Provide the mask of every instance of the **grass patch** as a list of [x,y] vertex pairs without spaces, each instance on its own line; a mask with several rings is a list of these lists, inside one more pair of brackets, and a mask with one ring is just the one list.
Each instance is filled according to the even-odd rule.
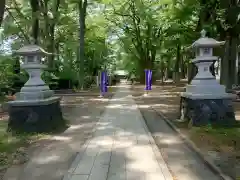
[[8,133],[6,132],[7,126],[7,121],[5,120],[0,120],[0,167],[5,166],[12,164],[16,157],[15,155],[18,150],[21,149],[21,151],[33,142],[47,137],[47,134],[29,134],[23,133],[15,135],[12,135],[12,133]]
[[208,149],[224,153],[235,155],[239,154],[240,150],[240,128],[238,127],[227,128],[219,127],[212,127],[208,126],[210,127],[195,127],[191,129],[191,139],[199,146],[204,146]]
[[182,133],[184,133],[200,150],[204,155],[209,157],[215,162],[217,166],[221,168],[223,172],[234,178],[236,177],[236,168],[240,166],[240,127],[236,125],[235,127],[226,127],[212,126],[210,125],[202,127],[194,127],[188,128],[188,123],[174,122],[175,125],[178,126]]
[[229,153],[239,153],[240,151],[240,127],[236,125],[236,127],[212,127],[211,125],[202,127],[194,127],[188,128],[188,123],[186,122],[174,122],[174,123],[181,131],[181,129],[188,132],[187,133],[190,138],[198,147],[207,149],[208,150],[212,150],[220,152]]

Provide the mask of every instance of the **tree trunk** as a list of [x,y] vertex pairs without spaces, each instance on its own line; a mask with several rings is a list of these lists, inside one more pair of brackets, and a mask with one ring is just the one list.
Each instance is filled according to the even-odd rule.
[[230,49],[228,61],[229,61],[229,69],[230,67],[229,73],[229,77],[228,75],[229,79],[227,84],[227,88],[229,89],[232,89],[232,86],[235,84],[236,80],[236,60],[237,56],[236,58],[237,46],[237,40],[238,42],[237,38],[233,37],[231,37],[230,40]]
[[186,66],[184,61],[184,57],[182,55],[181,60],[181,79],[184,79],[186,76],[186,70],[185,66]]
[[236,75],[236,60],[237,42],[237,38],[233,37],[228,37],[226,41],[224,58],[222,59],[221,64],[221,77],[220,82],[225,85],[227,89],[232,89],[232,85],[235,83]]
[[211,64],[209,71],[210,69],[211,74],[214,76],[216,76],[215,71],[215,66],[214,66],[216,61],[214,61],[212,65]]
[[228,77],[229,65],[228,61],[227,57],[228,59],[229,49],[230,49],[229,46],[229,41],[227,38],[225,45],[225,51],[220,63],[221,63],[220,79],[220,83],[224,85],[227,85]]
[[47,51],[50,53],[52,53],[48,58],[48,60],[49,68],[54,69],[55,69],[55,62],[54,64],[55,56],[55,37],[55,27],[58,20],[58,11],[60,4],[60,0],[56,0],[54,1],[53,10],[53,15],[52,19],[49,18],[47,14],[48,10],[48,5],[47,7],[48,0],[46,3],[46,13],[45,18],[47,34],[47,38],[49,42],[48,43]]
[[85,45],[85,22],[86,14],[87,4],[88,4],[87,0],[80,0],[78,6],[79,4],[79,23],[80,27],[79,36],[79,66],[80,64],[79,71],[79,85],[83,90],[84,80],[84,67],[85,51],[84,53]]
[[192,63],[189,63],[188,68],[188,84],[190,84],[193,79],[196,75],[198,71],[197,67]]
[[60,44],[58,40],[55,44],[55,50],[57,54],[57,61],[60,62]]
[[1,26],[1,25],[3,21],[5,9],[6,0],[0,0],[0,28]]
[[57,55],[56,56],[56,62],[58,63],[54,63],[55,72],[59,72],[59,67],[60,63],[59,65],[60,59],[60,48],[59,41],[55,42],[55,43],[54,47],[55,45],[54,49],[55,48],[54,52],[55,51]]
[[38,38],[39,34],[39,20],[38,16],[39,10],[39,1],[34,0],[30,0],[30,2],[32,10],[32,21],[33,19],[32,26],[32,33],[33,43],[35,44],[39,44]]
[[161,67],[160,65],[161,77],[162,83],[164,83],[165,76],[165,72],[166,68],[164,62],[164,60],[161,60]]
[[49,37],[47,49],[48,53],[52,53],[52,54],[48,56],[48,65],[49,69],[53,70],[54,69],[55,69],[54,59],[55,57],[54,52],[55,54],[55,32],[54,34],[55,30],[55,24],[51,24],[49,28]]
[[180,74],[179,70],[181,61],[181,45],[179,44],[177,44],[177,54],[174,70],[174,75],[173,80],[176,84],[177,83],[180,81]]
[[170,62],[168,59],[166,63],[165,77],[165,81],[169,79],[170,73]]
[[144,60],[139,60],[139,67],[140,73],[139,71],[140,79],[139,80],[141,84],[145,84],[145,71],[143,70],[147,69],[146,61]]

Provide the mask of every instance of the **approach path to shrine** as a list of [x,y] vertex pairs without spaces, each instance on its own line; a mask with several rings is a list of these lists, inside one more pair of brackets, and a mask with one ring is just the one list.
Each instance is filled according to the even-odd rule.
[[155,143],[146,126],[143,118],[134,100],[131,95],[130,86],[124,85],[125,86],[120,86],[108,105],[96,126],[96,130],[92,138],[85,145],[73,163],[64,179],[65,180],[142,180],[174,180],[168,169]]

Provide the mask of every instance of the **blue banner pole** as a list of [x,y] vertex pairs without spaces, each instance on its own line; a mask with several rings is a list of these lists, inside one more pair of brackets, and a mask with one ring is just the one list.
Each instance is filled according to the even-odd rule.
[[105,94],[108,90],[108,86],[107,88],[108,84],[108,75],[106,70],[105,72]]
[[101,83],[100,84],[101,96],[104,96],[104,92],[105,88],[104,89],[105,79],[105,74],[103,70],[101,73]]
[[151,88],[152,80],[152,71],[149,69],[145,69],[145,86],[146,84],[145,91],[145,95],[147,95],[149,90],[153,89]]
[[152,84],[152,72],[153,71],[149,70],[148,77],[148,86],[149,84],[148,90],[152,90],[152,86],[151,88]]
[[101,96],[104,96],[108,89],[107,88],[107,72],[106,71],[102,71],[101,74],[101,85],[100,83]]

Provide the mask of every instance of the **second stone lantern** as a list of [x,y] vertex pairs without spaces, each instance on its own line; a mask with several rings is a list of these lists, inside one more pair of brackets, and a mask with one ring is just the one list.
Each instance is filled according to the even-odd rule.
[[198,126],[210,124],[229,125],[235,123],[235,115],[234,110],[232,104],[232,100],[234,97],[232,94],[226,93],[225,86],[221,85],[217,82],[215,77],[211,74],[210,70],[210,66],[219,58],[213,55],[213,48],[218,47],[225,44],[225,41],[221,42],[214,40],[216,39],[206,37],[206,31],[202,30],[201,34],[201,38],[194,42],[191,48],[195,49],[196,58],[191,61],[197,66],[198,72],[189,85],[186,86],[186,92],[181,93],[181,102],[180,106],[181,112],[181,120],[187,120],[185,119],[191,120],[193,126]]

